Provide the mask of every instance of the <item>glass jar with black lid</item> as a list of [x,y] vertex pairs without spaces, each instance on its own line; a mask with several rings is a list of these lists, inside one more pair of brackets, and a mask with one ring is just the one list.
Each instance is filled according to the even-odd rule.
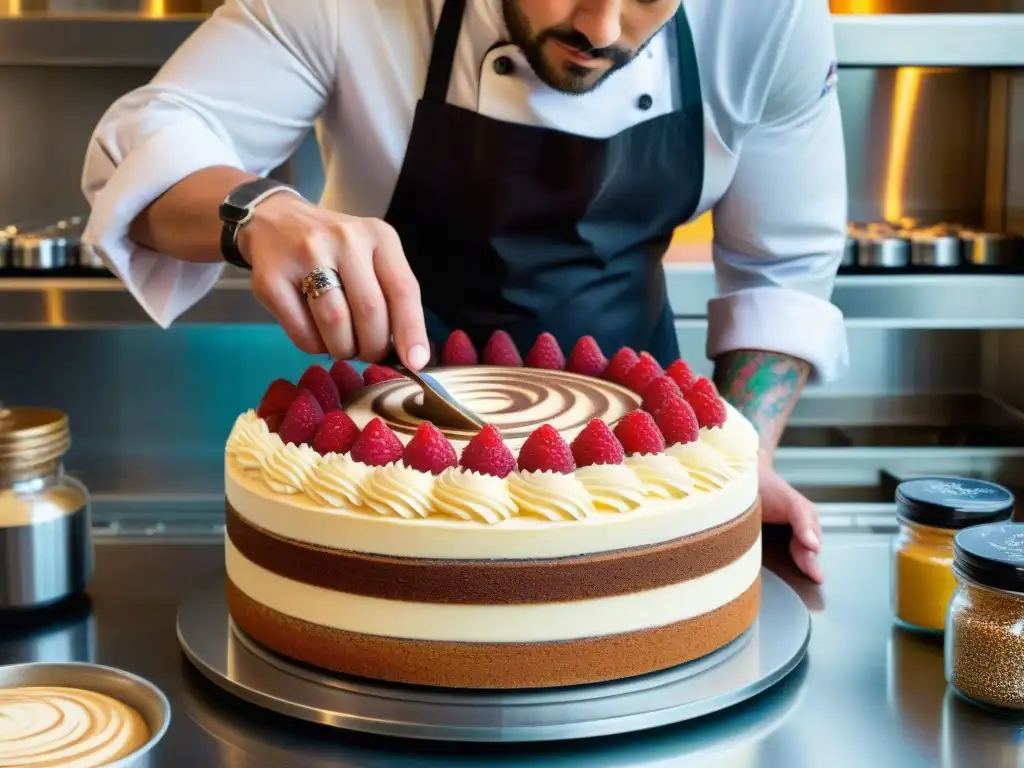
[[958,531],[977,525],[1006,521],[1012,516],[1015,502],[1013,494],[1001,485],[972,478],[936,476],[910,479],[900,483],[896,492],[898,531],[892,542],[891,605],[894,621],[900,626],[919,631],[941,634],[945,627],[947,610],[958,585],[953,572],[953,540]]
[[959,583],[949,610],[945,654],[946,681],[962,696],[976,703],[1000,710],[1024,710],[1024,523],[1002,523],[975,527],[957,533],[954,544],[954,570]]

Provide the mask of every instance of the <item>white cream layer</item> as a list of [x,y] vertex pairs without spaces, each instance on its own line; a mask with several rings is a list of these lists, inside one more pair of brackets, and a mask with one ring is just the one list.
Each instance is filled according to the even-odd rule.
[[553,558],[605,552],[654,544],[694,534],[722,525],[742,515],[755,501],[759,489],[756,461],[721,489],[714,492],[695,494],[681,500],[651,500],[626,514],[602,510],[589,515],[585,521],[555,521],[521,516],[502,521],[499,525],[439,516],[413,520],[319,506],[304,494],[272,493],[261,480],[245,473],[230,456],[226,461],[226,497],[237,513],[256,526],[284,538],[329,548],[401,557],[448,559],[508,559]]
[[731,564],[712,573],[685,582],[626,595],[568,602],[524,605],[457,605],[396,601],[329,590],[288,579],[268,571],[247,559],[226,538],[226,567],[229,578],[244,593],[257,602],[286,616],[335,629],[376,636],[446,642],[473,642],[506,643],[559,641],[617,634],[659,627],[697,617],[735,600],[753,584],[761,570],[761,537],[747,552]]

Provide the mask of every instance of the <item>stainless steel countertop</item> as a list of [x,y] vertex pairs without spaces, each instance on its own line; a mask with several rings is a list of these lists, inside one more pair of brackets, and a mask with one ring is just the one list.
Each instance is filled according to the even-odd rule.
[[[861,328],[1024,329],[1024,305],[1019,300],[1024,284],[1024,274],[960,274],[838,275],[831,301],[843,312],[848,328]],[[0,329],[101,328],[124,326],[152,326],[152,322],[118,279],[111,277],[12,277],[0,275]],[[183,315],[180,324],[264,324],[273,322],[272,317],[252,295],[248,276],[231,269],[209,294]],[[677,330],[705,328],[708,301],[717,295],[714,273],[709,263],[690,264],[666,261],[667,293],[676,318]]]
[[809,656],[793,675],[767,694],[726,713],[686,724],[628,736],[529,747],[448,745],[370,738],[288,721],[255,710],[219,692],[194,672],[179,650],[175,634],[176,604],[192,589],[222,574],[222,541],[210,536],[189,541],[145,540],[101,537],[97,544],[97,570],[88,601],[67,607],[36,626],[4,619],[0,636],[0,663],[36,660],[90,660],[119,667],[148,678],[164,690],[174,706],[172,726],[158,753],[158,766],[208,768],[264,768],[482,766],[724,766],[872,768],[924,766],[1006,768],[1024,766],[1024,719],[1002,720],[970,706],[946,690],[940,645],[892,628],[888,612],[888,536],[860,534],[831,534],[822,559],[827,581],[821,590],[796,576],[785,557],[785,547],[769,535],[765,563],[792,584],[813,612],[813,629]]

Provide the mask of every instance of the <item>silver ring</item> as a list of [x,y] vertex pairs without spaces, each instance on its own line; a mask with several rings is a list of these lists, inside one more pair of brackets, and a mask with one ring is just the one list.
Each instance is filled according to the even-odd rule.
[[342,286],[339,273],[335,269],[326,270],[318,267],[302,279],[301,290],[306,299],[317,298],[322,294],[328,291]]

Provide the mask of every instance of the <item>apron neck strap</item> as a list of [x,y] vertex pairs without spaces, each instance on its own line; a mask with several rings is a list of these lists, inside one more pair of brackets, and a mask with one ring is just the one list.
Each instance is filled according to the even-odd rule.
[[[424,91],[424,100],[442,104],[447,101],[450,79],[464,15],[466,0],[445,0],[435,34]],[[682,2],[673,20],[677,38],[678,80],[683,109],[703,104],[695,49],[690,26]]]
[[442,104],[446,102],[454,59],[462,26],[466,0],[445,0],[442,9],[433,44],[424,92],[424,100]]
[[703,107],[700,78],[695,47],[689,22],[685,10],[685,0],[681,3],[673,21],[677,38],[676,52],[677,64],[677,79],[682,110],[698,106]]

